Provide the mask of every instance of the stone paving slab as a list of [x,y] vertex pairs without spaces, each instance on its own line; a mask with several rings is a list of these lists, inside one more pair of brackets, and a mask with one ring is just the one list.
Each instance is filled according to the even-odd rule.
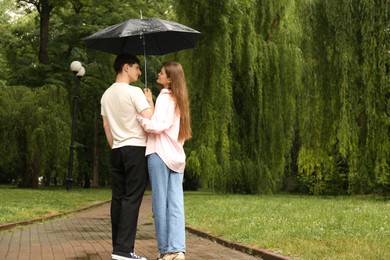
[[[77,259],[82,260],[94,260],[102,259],[107,260],[111,259],[111,228],[109,212],[109,202],[104,205],[66,217],[20,227],[9,230],[2,231],[0,234],[0,259],[15,260],[23,260],[27,259],[36,260],[48,260],[52,259],[59,260]],[[192,260],[209,259],[234,259],[241,260],[262,259],[257,257],[229,248],[187,232],[186,236],[187,248],[186,259]],[[135,246],[137,254],[147,257],[150,260],[156,259],[157,251],[157,244],[155,239],[154,226],[151,208],[151,196],[145,196],[142,203],[140,213],[136,243]]]

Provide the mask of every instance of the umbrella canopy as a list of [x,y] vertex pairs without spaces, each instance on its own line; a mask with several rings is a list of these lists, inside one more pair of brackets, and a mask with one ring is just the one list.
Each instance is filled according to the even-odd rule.
[[200,34],[198,31],[178,23],[155,18],[148,18],[144,19],[131,19],[125,22],[107,27],[84,39],[87,47],[93,49],[109,53],[118,55],[123,53],[127,53],[135,55],[144,55],[145,73],[145,86],[147,87],[146,55],[161,55],[185,49],[194,48]]
[[93,49],[109,53],[118,55],[122,53],[130,53],[136,55],[161,55],[185,49],[194,48],[200,34],[198,31],[178,23],[155,18],[147,18],[145,19],[131,19],[125,22],[105,28],[84,39],[87,47]]

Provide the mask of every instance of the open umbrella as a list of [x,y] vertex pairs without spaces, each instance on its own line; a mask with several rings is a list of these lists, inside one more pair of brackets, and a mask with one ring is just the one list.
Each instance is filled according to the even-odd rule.
[[93,49],[117,55],[124,53],[130,53],[134,55],[144,55],[145,63],[145,84],[147,87],[146,72],[146,55],[161,55],[181,50],[194,48],[200,34],[198,31],[178,23],[172,21],[168,21],[156,18],[130,19],[125,22],[107,27],[91,35],[84,39],[87,47]]

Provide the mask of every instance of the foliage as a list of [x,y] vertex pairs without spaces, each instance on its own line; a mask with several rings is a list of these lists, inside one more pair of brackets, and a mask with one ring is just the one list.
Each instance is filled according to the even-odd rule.
[[[109,25],[121,22],[130,18],[139,18],[141,10],[144,17],[158,16],[169,20],[174,15],[171,5],[171,0],[161,2],[156,0],[127,2],[119,1],[95,1],[85,0],[77,1],[70,0],[66,1],[51,1],[50,4],[53,8],[50,12],[49,40],[47,45],[49,64],[41,64],[38,58],[40,32],[39,1],[16,1],[21,9],[17,9],[8,1],[4,8],[9,5],[12,13],[24,14],[23,16],[17,15],[14,19],[3,17],[5,24],[0,27],[4,37],[0,40],[1,45],[0,66],[5,68],[0,74],[1,80],[6,86],[23,85],[32,88],[38,88],[46,84],[64,86],[67,90],[67,97],[63,99],[71,103],[74,95],[74,83],[69,70],[69,65],[74,59],[82,62],[87,71],[86,76],[81,79],[80,91],[77,101],[75,143],[76,141],[76,157],[75,171],[84,174],[76,174],[76,180],[78,184],[88,187],[92,172],[96,170],[101,172],[99,179],[100,185],[108,185],[110,181],[109,168],[109,149],[106,143],[100,115],[100,98],[105,89],[113,82],[115,76],[112,67],[114,56],[84,49],[83,38]],[[151,57],[148,62],[148,82],[156,82],[156,68],[161,64],[159,59]],[[69,126],[71,122],[68,116],[72,114],[71,108],[68,104],[61,109],[68,114],[65,123]],[[8,177],[13,179],[19,172],[7,172]],[[63,140],[69,143],[69,138]],[[92,155],[97,155],[94,159]]]
[[[190,58],[186,59],[182,58],[177,59],[182,62],[187,74],[187,79],[191,101],[192,119],[192,124],[194,129],[193,140],[189,142],[188,150],[190,150],[187,168],[188,174],[201,174],[204,182],[216,187],[223,188],[228,179],[230,167],[230,142],[228,133],[232,118],[231,81],[231,74],[229,67],[231,45],[228,37],[231,30],[228,20],[233,7],[231,6],[230,1],[217,1],[210,3],[206,1],[177,1],[176,10],[183,23],[202,32],[207,32],[207,37],[202,36],[196,47],[196,51],[187,51]],[[202,167],[195,167],[198,161]]]
[[[243,193],[266,193],[273,192],[281,188],[285,169],[290,159],[290,148],[294,128],[295,110],[295,90],[299,88],[302,62],[299,46],[300,29],[298,24],[294,24],[295,4],[290,1],[234,1],[216,2],[210,5],[208,1],[177,1],[177,11],[180,19],[207,35],[202,37],[186,66],[190,73],[189,82],[194,128],[203,130],[194,133],[194,140],[189,144],[191,152],[188,161],[187,172],[200,175],[204,183],[223,191],[231,191]],[[198,162],[202,167],[197,166]]]
[[[203,0],[127,1],[81,0],[51,1],[48,52],[49,64],[42,64],[38,58],[40,37],[40,18],[35,6],[27,5],[17,10],[14,4],[39,3],[39,0],[17,1],[3,0],[0,10],[4,14],[1,19],[0,86],[26,86],[33,89],[51,85],[66,87],[67,95],[63,110],[71,114],[69,103],[73,97],[73,82],[68,69],[71,60],[81,60],[88,73],[81,81],[76,124],[76,145],[78,181],[88,187],[91,174],[99,173],[99,185],[109,184],[109,151],[101,124],[99,105],[101,95],[114,79],[112,67],[114,56],[86,49],[83,43],[83,38],[109,25],[140,17],[157,17],[181,22],[202,32],[196,48],[161,57],[148,57],[147,73],[149,86],[156,96],[159,91],[155,81],[162,59],[175,59],[182,63],[186,73],[191,104],[193,137],[185,146],[187,157],[186,184],[214,188],[222,192],[251,193],[273,193],[281,190],[317,194],[336,194],[385,193],[390,191],[390,93],[389,16],[390,4],[386,1],[347,0],[342,2],[334,0],[269,0],[261,1],[245,0],[209,1]],[[17,175],[17,166],[9,166],[9,157],[20,151],[13,152],[1,159],[0,168],[13,178]],[[31,165],[32,155],[38,153],[41,144],[29,138],[30,143],[36,143],[30,156],[19,156]],[[30,91],[26,92],[24,102],[29,103]],[[144,86],[143,76],[137,85]]]
[[390,127],[389,98],[389,3],[382,1],[375,3],[367,1],[274,1],[221,1],[210,3],[204,0],[186,1],[177,0],[175,7],[179,20],[203,32],[195,51],[177,55],[184,61],[189,83],[194,131],[194,138],[187,145],[188,155],[187,174],[200,178],[204,187],[213,187],[221,191],[230,191],[242,193],[270,193],[281,190],[300,191],[318,194],[334,194],[384,192],[389,190]]
[[299,154],[298,165],[301,177],[314,193],[329,193],[335,183],[342,183],[334,193],[366,193],[374,191],[382,192],[389,188],[390,164],[390,146],[389,131],[390,127],[389,100],[390,87],[387,67],[389,63],[389,13],[389,3],[383,2],[376,4],[365,1],[319,1],[304,5],[301,11],[306,14],[304,21],[307,35],[303,42],[302,49],[306,62],[302,89],[300,97],[298,117],[302,148]]
[[3,155],[0,160],[0,172],[3,177],[10,176],[18,181],[20,187],[38,187],[38,176],[42,176],[64,178],[67,169],[68,141],[70,137],[70,130],[68,122],[70,122],[70,116],[64,108],[68,106],[67,99],[67,93],[63,87],[48,85],[40,88],[32,89],[25,87],[11,86],[13,87],[1,87],[0,92],[1,107],[0,120],[1,129],[0,134],[0,139]]

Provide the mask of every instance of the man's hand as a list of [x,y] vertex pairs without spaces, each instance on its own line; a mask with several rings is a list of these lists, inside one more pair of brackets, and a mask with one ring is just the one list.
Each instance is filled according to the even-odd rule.
[[107,141],[110,147],[111,149],[113,145],[113,137],[111,132],[110,127],[108,120],[106,116],[102,116],[103,120],[103,125]]

